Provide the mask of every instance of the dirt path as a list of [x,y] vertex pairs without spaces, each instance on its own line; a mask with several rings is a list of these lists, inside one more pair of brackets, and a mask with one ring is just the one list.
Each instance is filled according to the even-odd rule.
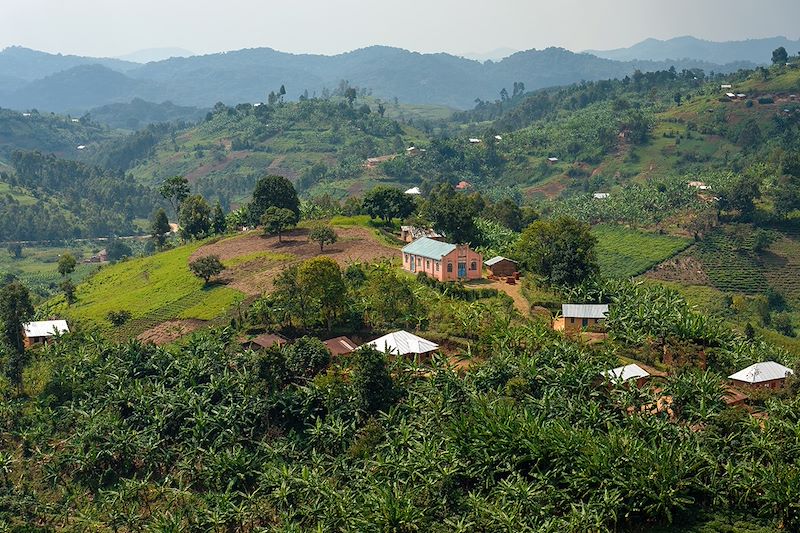
[[490,280],[486,278],[465,284],[470,287],[481,288],[493,288],[505,293],[511,297],[514,302],[515,308],[524,316],[529,316],[530,312],[530,303],[523,297],[521,289],[521,284],[519,281],[514,285],[510,285],[504,282],[495,280]]

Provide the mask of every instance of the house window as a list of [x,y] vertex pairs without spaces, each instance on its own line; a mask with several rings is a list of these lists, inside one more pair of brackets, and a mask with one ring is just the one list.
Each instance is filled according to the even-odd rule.
[[430,267],[430,261],[428,260],[426,260],[426,269],[429,269]]
[[409,257],[408,254],[404,254],[404,262],[408,262],[409,261]]
[[477,263],[476,261],[472,261],[470,264],[470,270],[475,271],[477,268]]
[[571,319],[570,317],[570,322],[574,324],[575,323],[575,319],[573,316]]
[[453,267],[452,262],[448,262],[447,267],[447,271],[448,273],[452,273],[453,271]]
[[436,272],[439,272],[440,268],[440,263],[438,260],[435,264],[435,268]]

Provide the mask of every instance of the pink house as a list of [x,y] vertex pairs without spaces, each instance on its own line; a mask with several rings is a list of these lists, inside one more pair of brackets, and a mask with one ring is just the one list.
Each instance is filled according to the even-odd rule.
[[440,281],[474,280],[482,278],[482,255],[470,249],[468,245],[457,245],[438,241],[424,237],[409,244],[402,249],[403,257],[403,268],[411,273],[423,272],[427,275]]

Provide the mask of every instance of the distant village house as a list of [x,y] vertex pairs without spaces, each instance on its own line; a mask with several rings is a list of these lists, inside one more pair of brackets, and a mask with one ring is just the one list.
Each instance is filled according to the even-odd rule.
[[561,326],[561,322],[557,322],[555,329],[563,330],[568,335],[574,335],[580,333],[582,329],[598,324],[605,319],[609,309],[608,304],[562,304],[562,316],[563,326]]
[[783,386],[787,377],[793,374],[793,370],[785,366],[773,361],[767,361],[754,364],[729,376],[729,378],[734,384],[776,389]]
[[456,245],[424,237],[409,244],[402,249],[404,270],[413,273],[423,272],[428,276],[443,282],[448,281],[481,279],[482,275],[482,255],[474,251],[467,245]]
[[282,346],[288,343],[288,340],[280,334],[269,333],[265,333],[252,338],[243,340],[240,344],[245,349],[249,349],[254,351],[265,350],[273,347],[274,346]]
[[26,349],[46,344],[52,339],[57,336],[66,333],[70,331],[66,320],[49,320],[47,321],[40,321],[30,322],[23,325],[24,338],[23,339],[23,344]]

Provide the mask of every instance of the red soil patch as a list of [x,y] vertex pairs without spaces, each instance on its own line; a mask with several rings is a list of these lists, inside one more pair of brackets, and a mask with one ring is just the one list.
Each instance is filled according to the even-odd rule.
[[299,176],[297,172],[284,164],[286,157],[284,156],[277,156],[270,164],[267,168],[267,173],[271,175],[277,175],[285,177],[291,181],[295,181]]
[[693,285],[709,285],[709,280],[701,262],[695,258],[690,256],[679,256],[671,259],[660,264],[645,274],[646,277],[665,281],[676,281]]
[[201,320],[183,320],[175,319],[160,324],[138,335],[137,339],[145,343],[152,343],[158,345],[167,344],[187,335],[203,327],[206,323]]
[[245,151],[229,153],[223,161],[216,161],[200,166],[184,175],[189,182],[193,182],[202,177],[217,171],[224,170],[232,161],[243,159],[250,155],[252,153]]
[[380,243],[371,231],[365,228],[355,227],[351,228],[337,228],[338,240],[335,244],[326,246],[324,251],[320,252],[319,245],[308,240],[308,229],[293,230],[282,237],[282,242],[278,242],[277,237],[265,237],[258,231],[253,231],[243,236],[223,240],[219,242],[201,247],[192,256],[190,260],[213,254],[218,255],[223,262],[242,256],[262,252],[281,254],[291,254],[292,258],[284,260],[275,260],[268,257],[254,259],[226,270],[221,276],[228,281],[228,286],[251,296],[258,295],[271,290],[274,277],[288,266],[310,258],[321,256],[330,257],[342,266],[358,262],[370,262],[383,258],[398,258],[400,254],[399,250]]
[[566,185],[557,178],[539,186],[527,190],[527,194],[530,196],[538,195],[536,194],[542,195],[549,199],[555,199],[566,189]]

